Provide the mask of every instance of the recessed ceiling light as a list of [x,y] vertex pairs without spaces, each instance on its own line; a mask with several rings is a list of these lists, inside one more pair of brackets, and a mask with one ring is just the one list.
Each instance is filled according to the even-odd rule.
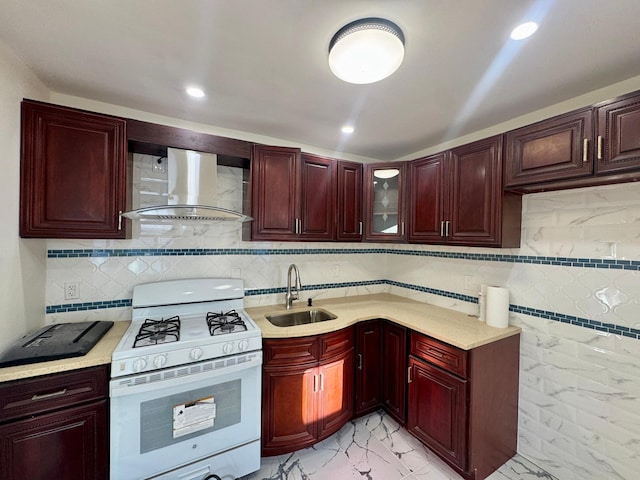
[[510,37],[514,40],[521,40],[527,38],[532,35],[536,32],[539,26],[536,22],[527,22],[519,25],[512,30]]
[[205,95],[204,91],[200,88],[192,86],[186,88],[186,93],[192,97],[197,98],[201,98],[205,96]]
[[342,133],[349,134],[350,134],[354,132],[354,127],[349,125],[346,125],[341,128]]

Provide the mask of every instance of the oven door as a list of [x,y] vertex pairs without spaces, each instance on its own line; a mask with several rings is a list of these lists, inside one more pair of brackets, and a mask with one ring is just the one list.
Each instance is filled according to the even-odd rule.
[[[110,421],[110,467],[112,480],[143,479],[176,469],[175,478],[181,478],[180,469],[190,464],[253,442],[259,442],[261,418],[261,376],[262,352],[250,352],[246,354],[221,358],[184,366],[111,380],[110,385],[111,404]],[[255,459],[247,458],[241,467],[247,471],[231,472],[230,478],[242,476],[259,469],[259,452]]]

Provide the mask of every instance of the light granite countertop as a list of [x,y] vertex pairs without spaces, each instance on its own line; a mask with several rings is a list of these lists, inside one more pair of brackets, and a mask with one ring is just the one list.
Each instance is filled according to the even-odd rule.
[[[519,333],[520,327],[510,326],[503,329],[490,327],[473,316],[444,308],[389,294],[373,294],[314,301],[314,307],[326,309],[338,317],[334,320],[291,327],[276,327],[265,318],[265,314],[287,312],[283,305],[275,305],[246,308],[246,311],[261,329],[263,338],[283,338],[298,337],[322,334],[338,330],[368,319],[384,318],[462,349],[467,350]],[[111,363],[111,355],[130,323],[126,321],[116,321],[113,326],[88,354],[84,356],[12,367],[0,368],[0,383],[9,381],[107,364]],[[302,301],[289,311],[308,310]]]
[[[469,350],[519,333],[521,329],[515,326],[504,328],[489,327],[474,316],[390,294],[373,294],[314,301],[313,308],[322,308],[336,315],[336,319],[322,322],[290,327],[276,327],[265,318],[265,314],[282,313],[288,312],[283,305],[275,305],[245,308],[245,310],[261,329],[263,338],[287,338],[322,334],[338,330],[368,319],[384,318],[462,349]],[[289,312],[309,309],[302,301],[294,305]]]
[[117,321],[93,348],[84,356],[10,367],[0,368],[0,383],[8,381],[68,371],[111,363],[111,355],[130,323],[129,321]]

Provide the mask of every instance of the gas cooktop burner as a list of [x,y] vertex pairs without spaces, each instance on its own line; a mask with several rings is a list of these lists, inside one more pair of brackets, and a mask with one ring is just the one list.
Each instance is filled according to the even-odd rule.
[[206,319],[209,330],[211,336],[235,332],[236,331],[246,331],[247,327],[244,321],[240,317],[240,315],[234,310],[224,313],[215,313],[211,312],[207,313]]
[[178,316],[174,316],[167,319],[156,320],[146,319],[141,326],[139,331],[135,338],[133,348],[179,341],[180,335],[180,320]]

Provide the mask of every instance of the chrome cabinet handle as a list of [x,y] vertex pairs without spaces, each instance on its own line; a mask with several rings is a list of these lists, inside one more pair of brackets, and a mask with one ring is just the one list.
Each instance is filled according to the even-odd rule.
[[408,367],[408,375],[407,373],[408,379],[408,383],[412,383],[412,379],[411,375],[412,367],[410,367],[412,366]]
[[583,163],[587,163],[588,161],[588,140],[586,137],[583,141]]
[[428,353],[432,355],[440,358],[444,358],[446,356],[443,353],[433,349],[428,349]]
[[121,231],[122,229],[122,211],[119,211],[118,224],[118,231]]
[[363,223],[361,220],[359,223],[359,235],[362,235],[363,233]]
[[449,237],[449,233],[450,221],[446,221],[445,224],[445,237]]
[[51,398],[61,396],[65,394],[66,394],[67,390],[65,387],[64,389],[54,392],[46,394],[34,394],[31,399],[33,401]]
[[324,374],[322,373],[320,373],[320,391],[324,391]]
[[603,141],[603,137],[599,135],[597,139],[597,159],[600,160],[604,157],[602,155]]
[[440,232],[441,237],[442,237],[446,236],[444,234],[444,228],[445,222],[443,221],[441,221],[441,225]]
[[363,368],[363,358],[362,354],[358,354],[358,370],[362,370]]
[[405,223],[403,222],[401,222],[401,235],[404,236],[405,234]]
[[317,386],[317,376],[318,375],[314,374],[313,379],[313,391],[314,393],[318,391]]

